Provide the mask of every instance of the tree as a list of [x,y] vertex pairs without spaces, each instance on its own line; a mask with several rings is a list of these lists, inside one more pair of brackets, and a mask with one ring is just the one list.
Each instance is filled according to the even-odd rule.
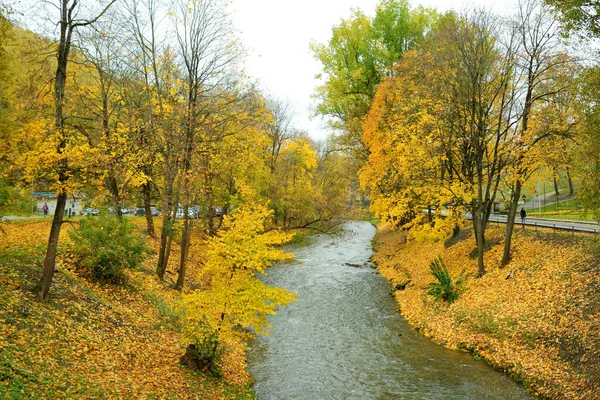
[[110,21],[97,23],[80,34],[82,44],[81,51],[88,69],[87,73],[74,84],[82,106],[81,116],[76,128],[85,135],[91,147],[97,150],[98,157],[93,175],[100,181],[110,195],[116,217],[121,220],[123,200],[128,188],[132,186],[136,187],[144,183],[146,178],[142,172],[143,151],[137,146],[139,130],[131,127],[138,124],[136,117],[131,118],[124,97],[128,83],[133,77],[127,64],[128,40],[122,29],[122,22],[113,12]]
[[[220,94],[230,98],[232,92],[221,89],[228,84],[229,71],[239,56],[237,50],[228,40],[231,34],[229,24],[224,18],[224,3],[219,0],[194,0],[190,2],[182,0],[177,6],[177,22],[176,29],[178,46],[184,70],[183,77],[185,100],[185,114],[183,124],[182,186],[183,224],[181,255],[179,266],[179,276],[175,287],[180,290],[183,286],[190,235],[190,221],[188,212],[191,202],[191,176],[193,163],[192,158],[199,140],[200,131],[211,131],[210,125]],[[230,99],[225,99],[226,104]]]
[[369,111],[377,86],[383,77],[391,73],[391,68],[399,59],[406,50],[413,48],[425,37],[426,33],[435,23],[436,13],[429,9],[421,8],[410,10],[407,0],[385,0],[378,5],[374,19],[355,9],[350,18],[333,27],[332,36],[327,45],[312,43],[311,49],[316,59],[322,63],[325,82],[317,88],[314,96],[318,101],[315,113],[331,117],[330,125],[342,133],[340,141],[343,148],[350,151],[359,159],[361,164],[366,160],[367,153],[360,140],[362,133],[362,117]]
[[544,0],[545,3],[553,7],[560,17],[567,31],[578,30],[587,31],[590,35],[595,36],[600,35],[600,2],[593,0]]
[[598,128],[600,125],[600,107],[598,107],[600,83],[600,67],[595,66],[584,71],[582,78],[582,97],[584,106],[582,110],[584,123],[579,129],[580,133],[575,138],[577,145],[577,149],[575,153],[576,163],[576,169],[582,177],[586,177],[580,181],[582,186],[578,194],[585,208],[593,213],[596,219],[600,219],[600,196],[598,189],[600,186],[600,136]]
[[69,179],[69,168],[68,161],[64,156],[69,139],[70,133],[66,128],[64,111],[65,95],[65,90],[67,82],[67,70],[73,39],[73,32],[79,28],[91,25],[101,18],[104,14],[116,0],[111,1],[94,17],[90,19],[79,19],[80,3],[76,0],[58,0],[57,7],[60,13],[58,23],[60,34],[56,52],[57,66],[54,83],[55,110],[54,115],[54,131],[58,163],[56,167],[58,177],[57,198],[57,203],[49,237],[44,264],[44,269],[39,296],[40,300],[47,301],[54,272],[58,241],[63,219],[67,197],[66,185]]
[[314,183],[314,175],[317,165],[317,155],[309,139],[301,137],[295,140],[288,140],[281,149],[278,165],[275,170],[273,185],[270,194],[270,198],[275,214],[275,219],[277,223],[281,222],[282,226],[287,229],[301,227],[305,227],[321,219],[314,214],[318,193]]
[[292,235],[273,230],[266,230],[265,225],[271,215],[265,206],[248,204],[225,218],[225,229],[208,241],[207,260],[202,272],[207,287],[182,296],[182,303],[184,311],[183,337],[205,351],[210,357],[214,357],[220,345],[229,340],[242,340],[251,336],[250,329],[256,334],[267,333],[269,326],[267,315],[275,315],[277,307],[288,304],[295,300],[295,294],[283,289],[266,285],[259,279],[258,274],[265,275],[267,269],[273,262],[292,258],[292,255],[274,247],[290,240]]
[[478,275],[486,273],[483,259],[486,227],[494,200],[508,161],[509,141],[514,119],[511,110],[514,105],[513,88],[514,56],[509,47],[500,44],[497,21],[484,11],[477,11],[461,17],[451,13],[442,18],[438,28],[416,53],[407,53],[391,78],[391,82],[379,86],[383,96],[375,101],[370,116],[366,119],[364,140],[371,152],[368,166],[362,171],[361,182],[371,185],[373,207],[399,225],[410,226],[424,217],[423,208],[434,206],[438,214],[443,206],[452,206],[451,216],[462,208],[470,214],[477,243]]
[[146,179],[141,187],[148,234],[154,236],[154,226],[151,206],[152,190],[158,186],[153,180],[153,171],[158,153],[162,155],[163,177],[163,190],[162,195],[163,217],[157,274],[162,279],[168,260],[167,243],[171,240],[172,224],[170,219],[173,209],[173,195],[177,165],[178,151],[173,133],[173,122],[169,123],[175,116],[173,112],[176,108],[177,102],[173,95],[168,94],[176,92],[178,74],[173,52],[163,46],[159,37],[161,26],[159,15],[160,10],[159,3],[154,0],[145,0],[126,3],[130,33],[136,46],[132,53],[132,63],[137,74],[131,83],[133,87],[129,92],[137,95],[131,99],[137,109],[138,117],[141,121],[137,128],[139,132],[137,136],[139,148],[144,149],[146,154],[142,168]]
[[509,263],[513,228],[522,186],[529,178],[539,164],[540,158],[535,146],[541,141],[550,139],[554,135],[566,133],[551,130],[530,132],[530,120],[534,118],[538,103],[558,102],[560,94],[565,92],[570,85],[566,77],[572,69],[572,60],[565,54],[560,52],[560,44],[557,38],[557,25],[548,8],[533,0],[527,0],[520,3],[517,19],[514,23],[518,44],[515,49],[518,80],[516,84],[520,102],[518,115],[519,125],[512,138],[514,149],[512,153],[512,178],[509,184],[511,191],[510,205],[506,228],[502,265]]
[[271,141],[269,148],[271,156],[270,159],[270,166],[271,172],[274,172],[282,145],[287,140],[292,138],[295,133],[291,125],[293,116],[293,110],[291,105],[287,101],[275,99],[268,99],[266,105],[271,114],[271,119],[267,124],[267,132]]

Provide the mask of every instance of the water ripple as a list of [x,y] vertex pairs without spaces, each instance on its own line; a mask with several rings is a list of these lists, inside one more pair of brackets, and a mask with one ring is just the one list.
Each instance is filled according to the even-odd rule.
[[522,389],[504,375],[495,371],[466,354],[442,348],[415,332],[398,316],[395,302],[389,294],[389,283],[370,268],[361,266],[369,261],[372,254],[370,245],[375,229],[367,222],[346,223],[344,234],[336,239],[323,234],[312,238],[309,246],[291,246],[287,249],[297,255],[294,261],[274,267],[265,279],[267,283],[298,292],[298,302],[282,309],[270,320],[275,329],[269,337],[261,337],[254,341],[249,352],[250,369],[255,379],[254,389],[259,400],[302,399],[518,399],[529,399]]

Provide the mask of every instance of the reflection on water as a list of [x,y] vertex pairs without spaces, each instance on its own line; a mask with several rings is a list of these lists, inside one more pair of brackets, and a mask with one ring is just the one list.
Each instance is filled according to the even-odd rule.
[[445,349],[426,339],[409,327],[397,313],[395,302],[389,294],[389,283],[366,264],[372,255],[371,241],[376,229],[367,222],[346,223],[344,234],[338,237],[323,235],[315,236],[308,245],[287,247],[296,255],[295,261],[271,268],[266,283],[298,292],[298,302],[279,310],[279,314],[271,319],[274,330],[269,337],[258,337],[252,344],[249,354],[250,369],[255,379],[254,389],[259,400],[281,399],[530,399],[521,388],[504,375],[475,360],[467,354]]

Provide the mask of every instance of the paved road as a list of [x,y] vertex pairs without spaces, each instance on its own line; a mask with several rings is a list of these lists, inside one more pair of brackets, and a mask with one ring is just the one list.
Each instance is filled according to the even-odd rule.
[[[573,200],[575,200],[577,197],[573,195],[567,198],[559,199],[557,203],[556,199],[556,195],[554,191],[541,195],[537,196],[525,202],[524,207],[528,210],[533,210],[537,209],[541,206],[552,205],[552,204],[561,203]],[[558,192],[565,192],[563,190]],[[518,206],[521,207],[522,205]]]
[[[579,232],[596,233],[600,232],[600,226],[595,223],[591,223],[557,220],[545,219],[525,218],[525,225],[529,226],[550,228],[569,231]],[[490,222],[505,223],[507,222],[507,215],[492,214],[489,220]],[[517,215],[515,223],[520,225],[521,221],[520,217]]]

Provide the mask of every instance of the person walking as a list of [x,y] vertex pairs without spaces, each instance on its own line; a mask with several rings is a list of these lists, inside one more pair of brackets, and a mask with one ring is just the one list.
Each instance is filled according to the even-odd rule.
[[46,202],[42,208],[44,217],[46,217],[48,213],[48,206]]
[[524,207],[522,207],[520,213],[520,214],[522,221],[522,225],[523,229],[525,228],[525,224],[526,212]]

